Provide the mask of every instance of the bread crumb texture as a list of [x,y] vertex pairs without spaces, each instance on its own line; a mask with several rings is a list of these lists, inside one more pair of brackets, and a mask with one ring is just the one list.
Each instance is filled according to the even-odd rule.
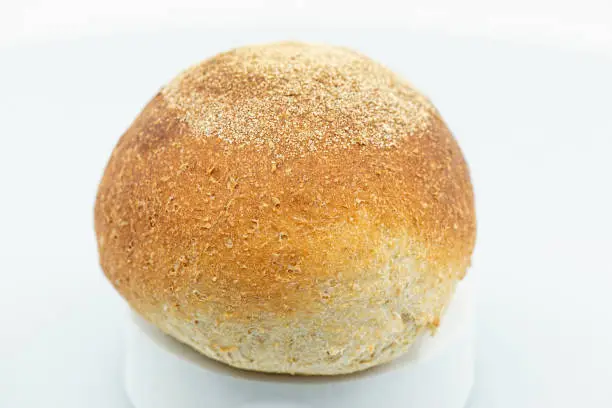
[[303,44],[286,43],[277,45],[241,48],[220,55],[191,68],[179,76],[162,92],[168,104],[180,112],[180,119],[189,124],[196,136],[216,137],[226,142],[239,145],[266,146],[279,157],[291,157],[313,151],[327,152],[359,145],[386,148],[394,146],[405,137],[430,130],[431,117],[437,113],[431,103],[400,78],[384,67],[361,55],[346,49],[326,46],[307,46]]
[[436,327],[458,281],[468,268],[476,236],[472,189],[467,168],[458,145],[431,103],[410,85],[384,67],[359,54],[343,48],[293,43],[282,43],[236,49],[211,58],[183,72],[151,100],[117,144],[99,186],[95,209],[95,223],[101,266],[109,280],[136,311],[170,335],[211,357],[236,367],[260,371],[299,374],[342,374],[361,370],[390,360],[406,351],[422,331]]

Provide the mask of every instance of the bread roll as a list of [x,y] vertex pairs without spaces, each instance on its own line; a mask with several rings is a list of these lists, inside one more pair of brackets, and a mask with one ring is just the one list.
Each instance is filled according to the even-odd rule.
[[407,351],[421,332],[435,330],[458,282],[466,274],[475,240],[475,219],[472,188],[467,167],[459,147],[434,106],[410,84],[380,64],[348,49],[295,42],[236,48],[191,67],[165,86],[148,104],[117,143],[101,181],[95,205],[95,225],[101,266],[108,279],[134,310],[168,334],[209,357],[239,368],[265,372],[316,375],[331,375],[355,372],[389,361]]

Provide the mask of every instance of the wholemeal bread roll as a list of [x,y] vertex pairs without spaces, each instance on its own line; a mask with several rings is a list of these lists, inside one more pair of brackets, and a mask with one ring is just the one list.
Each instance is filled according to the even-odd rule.
[[132,308],[163,331],[205,355],[235,367],[264,372],[329,375],[356,372],[388,361],[407,351],[421,332],[435,330],[458,282],[466,274],[475,240],[473,196],[468,170],[459,147],[434,106],[411,85],[378,63],[345,48],[291,43],[240,48],[216,56],[188,69],[163,88],[148,104],[116,145],[100,184],[95,207],[95,222],[101,266],[107,277]]

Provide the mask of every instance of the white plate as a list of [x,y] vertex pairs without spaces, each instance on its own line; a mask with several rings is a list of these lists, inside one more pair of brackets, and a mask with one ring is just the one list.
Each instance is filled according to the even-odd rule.
[[401,72],[433,99],[459,140],[470,165],[476,190],[479,234],[472,275],[479,290],[477,300],[477,372],[471,407],[612,407],[611,375],[612,357],[611,285],[612,271],[609,260],[612,199],[610,189],[612,134],[612,62],[606,57],[551,48],[496,42],[480,38],[454,38],[403,29],[307,31],[295,28],[276,31],[216,30],[157,32],[93,38],[0,50],[0,257],[1,265],[0,407],[129,407],[121,386],[123,304],[102,277],[97,264],[92,223],[92,209],[97,183],[113,145],[151,95],[179,70],[211,54],[239,44],[290,38],[350,45]]

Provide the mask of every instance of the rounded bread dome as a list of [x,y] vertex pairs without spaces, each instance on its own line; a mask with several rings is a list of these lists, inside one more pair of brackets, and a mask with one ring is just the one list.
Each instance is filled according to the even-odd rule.
[[402,355],[424,330],[435,330],[457,282],[466,274],[475,240],[475,219],[472,188],[466,163],[456,142],[434,106],[411,85],[380,64],[345,48],[295,43],[243,47],[216,56],[186,70],[162,89],[148,104],[116,145],[101,181],[95,205],[95,223],[101,267],[108,278],[134,310],[168,334],[212,358],[239,368],[268,372],[300,374],[341,374],[365,369]]

